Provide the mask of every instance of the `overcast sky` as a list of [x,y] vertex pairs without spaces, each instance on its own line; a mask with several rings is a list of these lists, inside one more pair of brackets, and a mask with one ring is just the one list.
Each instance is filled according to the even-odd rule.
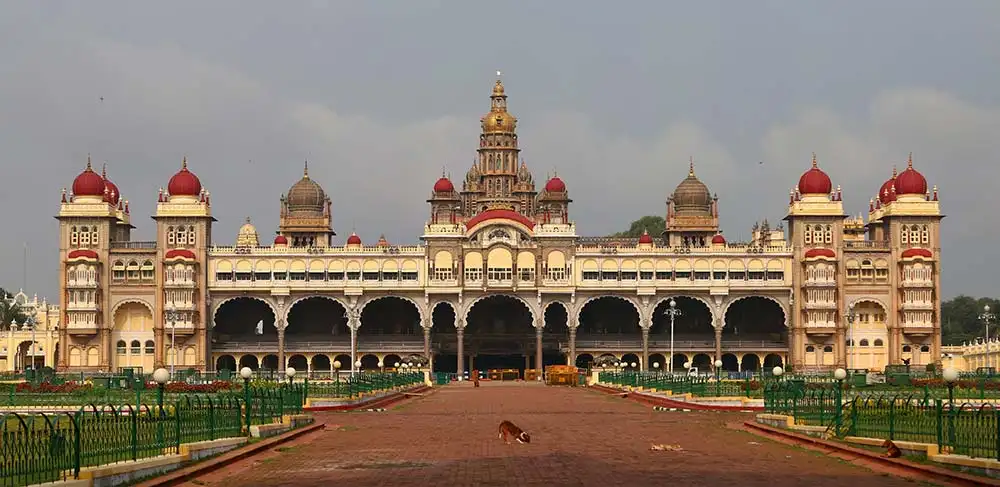
[[57,299],[57,212],[61,188],[70,186],[90,152],[130,201],[136,239],[151,239],[157,191],[178,168],[183,155],[212,195],[216,242],[230,243],[247,215],[267,241],[276,229],[280,197],[301,175],[303,160],[333,200],[334,225],[341,241],[354,229],[368,243],[383,233],[394,243],[416,243],[429,212],[424,202],[443,167],[459,182],[475,157],[480,118],[488,109],[495,70],[503,71],[511,111],[518,117],[522,153],[540,186],[551,170],[565,179],[574,202],[570,213],[582,235],[601,235],[624,229],[637,216],[665,213],[665,197],[685,177],[689,155],[695,158],[697,175],[719,195],[722,225],[730,240],[746,238],[754,220],[783,218],[790,190],[816,151],[822,166],[842,188],[849,213],[867,212],[868,201],[909,151],[931,185],[938,185],[944,213],[944,294],[1000,295],[995,257],[1000,166],[1000,2],[930,0],[619,2],[597,1],[312,1],[34,2],[0,0],[0,157],[5,185],[0,194],[7,224],[0,245],[0,286],[17,289],[22,286],[22,251],[28,245],[29,290]]

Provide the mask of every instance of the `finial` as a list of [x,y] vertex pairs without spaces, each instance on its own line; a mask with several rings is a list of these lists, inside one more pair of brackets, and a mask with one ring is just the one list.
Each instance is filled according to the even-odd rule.
[[912,152],[910,152],[908,156],[908,162],[907,160],[908,168],[908,169],[912,169],[913,166],[912,161]]
[[67,201],[67,189],[63,187],[61,197],[61,201],[62,203],[66,203]]
[[816,153],[814,151],[812,154],[812,168],[818,168],[817,157]]
[[251,219],[248,215],[245,219],[245,223],[249,224],[251,223]]
[[446,177],[445,171],[445,167],[443,165],[442,167],[442,176],[441,176],[442,178]]
[[304,169],[303,178],[309,178],[308,169],[308,160],[304,161]]
[[102,166],[102,171],[101,175],[103,179],[107,179],[106,172],[106,168],[107,164],[106,161],[105,161]]
[[502,72],[499,70],[497,70],[496,73],[497,78],[498,82],[500,80],[502,76]]
[[187,164],[186,155],[184,155],[182,161],[182,170],[186,170],[187,168]]
[[91,156],[88,152],[87,161],[86,171],[91,171],[92,169],[91,160]]
[[695,176],[694,169],[694,165],[693,156],[689,156],[689,177],[693,177]]

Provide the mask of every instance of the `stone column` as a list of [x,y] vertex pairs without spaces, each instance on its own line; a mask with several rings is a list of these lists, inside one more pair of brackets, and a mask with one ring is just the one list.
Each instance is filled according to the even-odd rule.
[[[164,359],[165,355],[165,334],[163,328],[154,328],[154,368],[162,368],[166,362]],[[86,359],[84,355],[83,359]]]
[[104,353],[102,354],[101,367],[106,371],[111,372],[114,357],[115,345],[112,341],[111,334],[111,329],[104,328],[106,329],[101,330]]
[[649,359],[649,328],[644,327],[641,329],[642,349],[642,361],[641,370],[646,371],[650,370],[648,365]]
[[430,361],[431,353],[430,351],[431,347],[431,328],[423,328],[423,337],[424,341],[423,346],[423,355],[426,360]]
[[358,359],[357,356],[358,342],[357,333],[357,329],[353,324],[349,322],[350,338],[351,344],[351,348],[350,352],[351,358],[350,370],[354,373],[358,370],[357,363]]
[[464,326],[459,326],[456,331],[457,333],[457,368],[459,380],[462,380],[464,376],[464,352]]
[[569,352],[568,365],[575,366],[576,362],[576,334],[577,328],[573,326],[569,328]]
[[541,375],[543,368],[543,349],[542,345],[543,337],[543,327],[536,327],[536,338],[535,345],[536,349],[535,364],[535,368],[539,374],[539,379],[541,379]]
[[715,357],[713,361],[717,360],[721,360],[722,354],[722,328],[715,328],[714,332],[715,334]]
[[278,370],[284,370],[286,366],[285,357],[285,344],[284,342],[285,328],[282,323],[278,322],[281,326],[277,328],[278,334],[278,365],[277,363]]

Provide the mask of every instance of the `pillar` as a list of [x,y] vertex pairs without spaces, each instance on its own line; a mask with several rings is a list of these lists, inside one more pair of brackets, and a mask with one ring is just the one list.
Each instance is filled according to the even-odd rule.
[[457,367],[459,380],[462,380],[464,376],[464,352],[464,326],[459,326],[456,331],[457,333]]
[[350,369],[352,372],[352,374],[358,370],[357,363],[358,359],[357,354],[357,328],[354,323],[348,322],[350,332],[351,350],[350,349],[351,360]]
[[[154,328],[154,367],[159,368],[164,367],[164,364],[168,362],[165,359],[165,334],[163,328]],[[83,357],[84,363],[86,363],[86,355],[84,350]]]
[[543,335],[543,328],[540,326],[536,328],[536,341],[535,346],[536,350],[535,359],[535,368],[539,373],[539,379],[541,379],[541,372],[543,369],[543,349],[542,345]]
[[284,326],[278,327],[278,369],[282,370],[286,367],[285,350],[284,338],[285,330]]
[[647,371],[650,369],[648,364],[649,360],[649,328],[644,327],[641,329],[642,347],[642,362],[640,370]]
[[569,327],[569,352],[568,365],[575,366],[576,362],[576,327]]
[[715,342],[715,360],[721,360],[722,354],[722,328],[714,328]]
[[431,335],[431,328],[423,328],[423,340],[424,338],[423,347],[423,354],[425,359],[430,361]]
[[101,336],[104,352],[102,355],[101,366],[105,371],[111,372],[114,354],[115,346],[111,338],[111,329],[104,328],[106,329],[101,330]]

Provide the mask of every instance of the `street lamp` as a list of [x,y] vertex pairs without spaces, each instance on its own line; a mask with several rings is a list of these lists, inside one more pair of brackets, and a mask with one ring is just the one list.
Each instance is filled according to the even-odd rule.
[[[34,373],[36,367],[35,359],[36,355],[36,317],[37,311],[33,309],[31,313],[27,318],[26,323],[30,328],[31,334],[31,369]],[[38,379],[37,374],[34,374],[36,380]],[[43,363],[44,365],[44,358]]]
[[853,330],[853,326],[856,316],[854,306],[850,305],[845,313],[844,317],[848,325],[848,348],[847,367],[852,369],[853,363],[854,347]]
[[359,359],[354,363],[355,367],[355,371],[356,370],[360,372],[362,364],[361,360]]
[[783,375],[784,371],[781,366],[775,366],[772,370],[772,375],[779,379]]
[[394,368],[398,369],[399,367],[400,369],[400,362],[395,362],[394,364]]
[[248,367],[244,367],[239,372],[240,376],[244,381],[244,398],[245,422],[248,433],[249,431],[251,417],[250,394],[250,383],[253,373],[252,369]]
[[378,369],[379,367],[380,372],[384,372],[384,363],[381,359],[377,364]]
[[942,376],[949,390],[949,440],[951,445],[955,445],[955,435],[954,418],[955,416],[953,391],[959,375],[957,370],[952,367],[947,367],[942,371]]
[[340,361],[339,360],[335,360],[332,364],[335,370],[336,376],[336,396],[339,397],[339,371],[342,365]]
[[979,319],[985,324],[986,352],[986,367],[988,371],[990,367],[990,357],[989,328],[991,324],[996,318],[995,314],[991,312],[990,305],[986,304],[983,309],[984,309],[983,313],[979,315]]
[[285,373],[288,379],[290,385],[294,384],[293,383],[293,379],[297,372],[295,368],[291,367],[287,367]]
[[171,330],[171,352],[170,373],[173,377],[177,355],[175,344],[176,330],[176,323],[180,316],[179,312],[177,311],[175,307],[171,306],[166,313],[166,318],[170,324]]
[[835,423],[837,428],[836,432],[839,436],[842,423],[842,394],[843,382],[847,375],[847,371],[842,368],[837,368],[834,372],[834,377],[836,381],[837,385],[835,393]]
[[672,297],[669,303],[669,308],[664,313],[670,317],[670,357],[668,361],[671,373],[673,372],[674,354],[674,331],[675,319],[683,313],[677,307],[677,303]]
[[723,364],[722,360],[717,359],[714,363],[715,367],[716,385],[716,397],[720,397],[721,377],[720,379],[721,372],[721,368]]
[[158,384],[157,394],[158,416],[161,420],[157,422],[157,434],[158,444],[162,447],[164,444],[164,425],[162,419],[165,415],[164,406],[164,391],[166,383],[170,380],[171,373],[162,367],[155,370],[152,376],[154,381]]

